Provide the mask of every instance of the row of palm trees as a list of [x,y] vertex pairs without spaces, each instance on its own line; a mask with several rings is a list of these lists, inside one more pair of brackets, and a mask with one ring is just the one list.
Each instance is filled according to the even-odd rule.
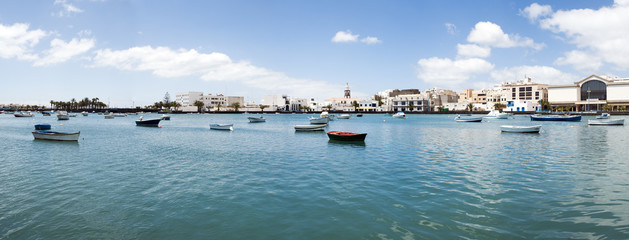
[[81,110],[92,109],[103,109],[107,108],[107,104],[100,101],[99,98],[90,98],[86,97],[78,102],[74,97],[69,101],[56,101],[52,100],[50,101],[51,109],[57,109],[68,110],[68,111],[72,110],[76,110],[83,109]]

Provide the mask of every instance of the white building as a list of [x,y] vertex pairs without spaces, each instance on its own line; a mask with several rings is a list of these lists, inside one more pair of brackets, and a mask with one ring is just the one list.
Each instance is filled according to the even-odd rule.
[[391,100],[392,104],[392,111],[398,111],[417,112],[430,111],[430,97],[426,94],[410,94],[406,95],[398,95]]
[[203,92],[185,92],[183,93],[178,93],[177,92],[175,101],[179,103],[183,107],[193,106],[194,102],[197,101],[201,100],[203,96]]
[[262,105],[265,105],[269,107],[269,110],[274,111],[288,111],[290,108],[290,98],[286,95],[266,95],[262,101]]
[[538,100],[547,99],[548,95],[548,84],[539,84],[531,81],[531,77],[526,79],[514,82],[506,82],[501,84],[502,93],[501,102],[506,102],[506,107],[505,111],[533,111],[542,110]]
[[227,106],[227,102],[225,97],[221,94],[216,95],[208,94],[203,96],[201,101],[204,103],[204,107],[209,110],[214,109],[214,110],[218,110],[225,109]]
[[605,76],[590,75],[590,76],[573,84],[548,86],[548,101],[552,107],[567,107],[577,111],[601,111],[603,106],[608,105],[616,109],[622,106],[626,108],[629,104],[629,78],[624,78]]

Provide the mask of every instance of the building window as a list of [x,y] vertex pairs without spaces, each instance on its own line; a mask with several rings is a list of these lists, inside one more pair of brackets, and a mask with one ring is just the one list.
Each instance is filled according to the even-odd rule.
[[592,80],[594,81],[589,81],[585,83],[581,86],[581,100],[584,101],[591,99],[606,100],[606,85],[604,82],[596,80]]

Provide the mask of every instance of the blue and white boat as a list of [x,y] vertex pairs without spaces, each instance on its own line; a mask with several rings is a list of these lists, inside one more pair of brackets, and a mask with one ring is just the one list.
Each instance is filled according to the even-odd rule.
[[531,121],[578,121],[576,122],[581,121],[581,115],[545,115],[535,114],[530,116]]
[[395,118],[405,118],[406,116],[404,112],[398,112],[391,117]]
[[328,117],[322,117],[314,118],[316,117],[311,117],[310,119],[310,123],[313,124],[327,124],[329,122],[330,118]]
[[143,117],[140,117],[139,120],[137,120],[135,121],[137,126],[154,127],[159,127],[159,123],[161,120],[161,118],[153,119],[143,120]]
[[35,130],[49,130],[51,129],[51,125],[46,123],[41,123],[43,124],[36,124],[35,126]]
[[226,130],[233,131],[233,124],[210,124],[210,129],[219,130]]
[[608,113],[602,113],[601,115],[597,116],[596,115],[596,119],[608,119],[612,116]]

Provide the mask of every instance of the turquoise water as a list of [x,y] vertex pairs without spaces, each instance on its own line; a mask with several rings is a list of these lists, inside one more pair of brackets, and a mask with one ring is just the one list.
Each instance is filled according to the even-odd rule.
[[[411,115],[404,121],[379,114],[330,122],[328,130],[363,132],[369,133],[364,144],[331,143],[323,132],[295,132],[292,125],[307,123],[308,114],[266,115],[267,123],[248,123],[245,114],[223,115],[172,115],[172,121],[162,121],[160,128],[136,127],[134,123],[138,115],[106,120],[102,115],[79,116],[68,121],[57,121],[55,116],[47,117],[38,114],[33,118],[18,118],[3,114],[0,119],[0,239],[458,239],[528,239],[532,238],[629,239],[629,129],[624,126],[587,126],[587,117],[581,122],[532,122],[525,116],[479,123],[456,123],[453,115]],[[56,131],[82,131],[79,143],[54,142],[33,140],[31,132],[35,123],[49,122]],[[500,133],[501,124],[544,125],[540,134]],[[234,123],[234,132],[209,130],[209,123]],[[146,114],[145,119],[161,116]]]

